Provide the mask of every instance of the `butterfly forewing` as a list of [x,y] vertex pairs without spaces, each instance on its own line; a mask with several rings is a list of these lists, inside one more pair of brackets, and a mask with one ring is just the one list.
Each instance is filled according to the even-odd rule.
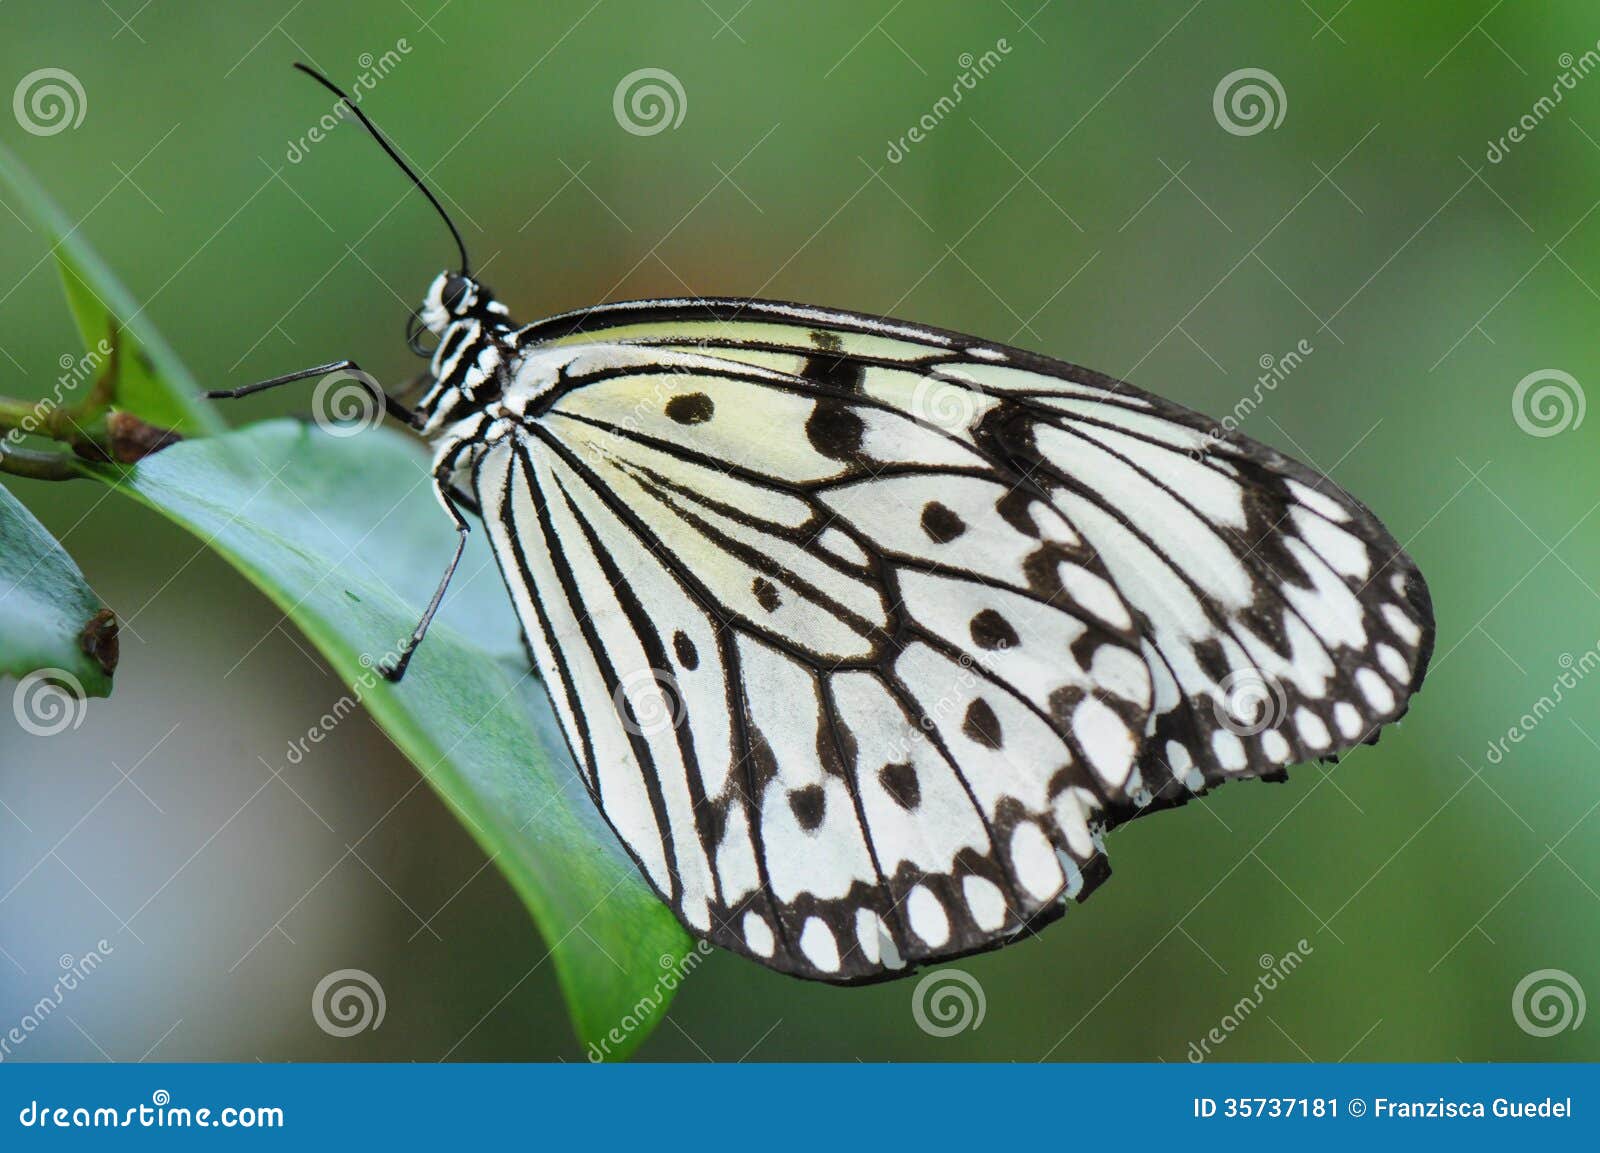
[[1425,669],[1433,635],[1426,588],[1410,561],[1366,508],[1315,472],[1169,403],[1084,369],[958,335],[846,313],[764,302],[695,300],[601,306],[518,330],[511,421],[483,440],[474,477],[498,555],[582,776],[647,877],[693,931],[784,971],[836,981],[874,980],[915,963],[996,946],[1052,917],[1106,874],[1099,833],[1113,824],[1234,777],[1280,774],[1287,764],[1344,752],[1402,714]]

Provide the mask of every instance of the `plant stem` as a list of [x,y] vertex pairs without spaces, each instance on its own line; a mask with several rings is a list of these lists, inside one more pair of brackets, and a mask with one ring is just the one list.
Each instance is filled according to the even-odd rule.
[[0,471],[29,479],[58,481],[76,479],[84,475],[74,462],[74,457],[64,453],[39,452],[25,449],[9,448],[0,445]]
[[31,403],[0,397],[0,431],[5,434],[0,443],[0,471],[36,479],[59,480],[73,479],[83,475],[68,454],[41,452],[15,447],[21,437],[31,435],[55,441],[85,461],[132,463],[180,439],[175,432],[147,424],[124,412],[112,411],[120,362],[118,330],[113,321],[107,362],[88,392],[77,404],[65,405],[47,400]]
[[6,398],[0,396],[0,429],[23,431],[26,423],[30,419],[37,423],[40,417],[39,405],[27,403]]

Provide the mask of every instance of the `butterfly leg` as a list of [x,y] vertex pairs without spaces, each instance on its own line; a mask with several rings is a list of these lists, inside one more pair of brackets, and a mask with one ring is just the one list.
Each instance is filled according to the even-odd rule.
[[452,487],[450,491],[453,500],[457,508],[465,511],[482,521],[482,510],[476,498],[459,487]]
[[231,389],[209,390],[202,395],[210,400],[239,398],[309,378],[323,376],[337,372],[349,373],[357,383],[368,389],[389,415],[411,427],[418,427],[418,421],[415,413],[388,394],[353,361],[347,359],[321,365]]
[[434,474],[435,487],[441,501],[452,518],[457,534],[455,550],[445,571],[421,618],[409,637],[403,644],[395,660],[378,666],[380,673],[392,683],[398,683],[404,676],[413,653],[423,640],[462,558],[470,526],[463,515],[449,475],[452,466],[442,465]]

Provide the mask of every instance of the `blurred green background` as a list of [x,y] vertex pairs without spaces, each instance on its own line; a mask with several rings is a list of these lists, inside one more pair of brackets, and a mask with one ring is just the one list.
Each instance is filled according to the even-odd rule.
[[[363,105],[424,169],[460,219],[483,275],[523,319],[610,299],[684,293],[755,294],[888,313],[1015,343],[1094,367],[1218,416],[1255,391],[1263,359],[1312,348],[1240,429],[1323,468],[1380,514],[1429,577],[1440,627],[1433,671],[1405,724],[1336,766],[1302,766],[1286,785],[1241,784],[1113,835],[1114,881],[1034,942],[958,963],[984,990],[982,1027],[933,1038],[912,1018],[912,981],[846,991],[796,982],[723,954],[696,969],[642,1059],[1184,1059],[1276,958],[1307,943],[1303,965],[1212,1052],[1223,1060],[1573,1059],[1600,1056],[1600,1026],[1532,1036],[1511,1011],[1518,981],[1549,967],[1600,993],[1600,677],[1579,682],[1529,726],[1521,718],[1600,642],[1600,418],[1531,436],[1512,408],[1518,381],[1547,369],[1571,374],[1570,401],[1600,382],[1600,74],[1581,77],[1546,114],[1533,107],[1600,36],[1592,3],[1192,2],[1011,4],[572,0],[312,4],[11,0],[0,9],[0,97],[42,66],[72,71],[88,101],[81,126],[41,137],[0,114],[0,138],[34,170],[203,382],[226,386],[349,355],[387,382],[416,371],[400,335],[406,312],[452,252],[441,226],[370,143],[348,128],[288,159],[329,101],[287,64],[305,58],[347,82],[396,53]],[[6,481],[65,543],[125,625],[117,690],[76,733],[42,741],[0,724],[0,1028],[48,991],[59,957],[110,939],[116,957],[16,1053],[17,1058],[580,1058],[540,938],[500,875],[364,716],[274,779],[285,749],[344,691],[290,625],[232,570],[172,526],[96,487]],[[0,392],[43,396],[77,345],[44,237],[0,210]],[[388,993],[383,1027],[344,1041],[322,1034],[306,1011],[310,987],[341,966],[373,971]],[[625,131],[612,107],[622,77],[646,66],[672,72],[685,93],[682,123],[649,136]],[[1285,94],[1282,123],[1245,136],[1224,130],[1212,104],[1220,81],[1242,67],[1270,71]],[[1011,49],[898,163],[887,152],[1000,39]],[[233,421],[308,410],[296,396],[264,398]],[[1527,114],[1535,126],[1491,164],[1487,150]],[[1489,745],[1520,724],[1527,737],[1491,758]]]

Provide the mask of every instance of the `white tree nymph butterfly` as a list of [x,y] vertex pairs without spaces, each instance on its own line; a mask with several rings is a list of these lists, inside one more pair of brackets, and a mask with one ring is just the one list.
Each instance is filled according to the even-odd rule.
[[[1367,508],[1318,472],[1174,404],[1082,367],[950,332],[848,312],[756,300],[676,299],[605,304],[522,326],[472,273],[458,232],[462,268],[436,277],[412,323],[438,340],[416,408],[382,395],[386,410],[432,440],[436,491],[464,540],[476,512],[490,540],[580,777],[648,882],[694,934],[792,975],[838,982],[881,980],[919,964],[1000,946],[1053,919],[1107,876],[1104,831],[1235,778],[1281,777],[1289,764],[1338,756],[1401,717],[1423,679],[1435,636],[1428,589],[1411,560]],[[398,680],[445,592],[454,563],[390,673]],[[212,396],[235,396],[353,366],[341,361]],[[359,109],[353,112],[449,222],[443,208]]]

